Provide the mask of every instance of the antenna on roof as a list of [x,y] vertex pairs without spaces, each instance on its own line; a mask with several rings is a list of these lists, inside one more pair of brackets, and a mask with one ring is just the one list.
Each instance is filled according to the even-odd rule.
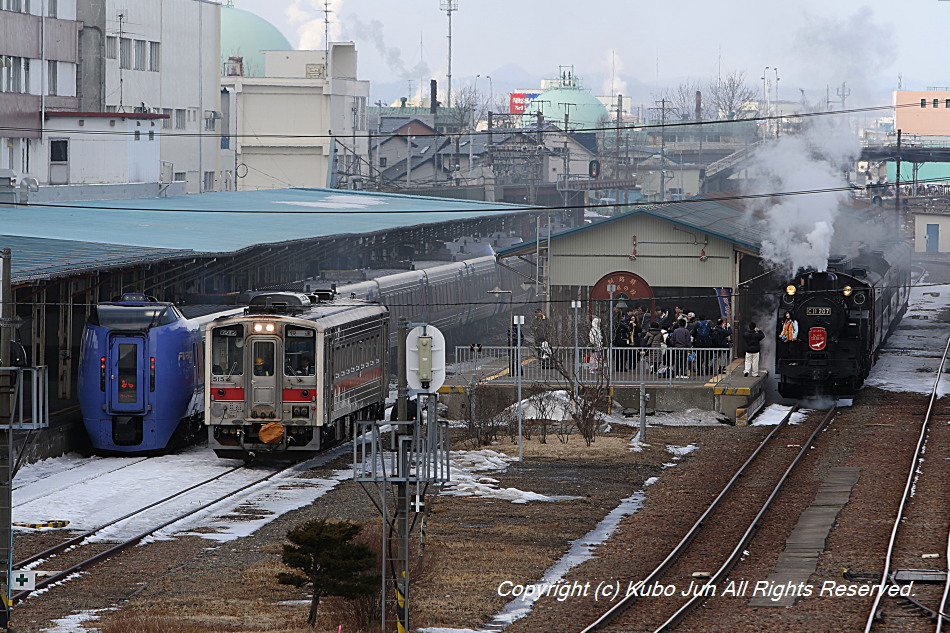
[[[331,12],[329,8],[330,0],[325,0],[324,3],[325,6],[323,10],[325,15],[324,19],[325,23],[325,42],[327,54],[329,54],[329,36],[330,14]],[[329,64],[329,59],[327,59],[325,63]]]

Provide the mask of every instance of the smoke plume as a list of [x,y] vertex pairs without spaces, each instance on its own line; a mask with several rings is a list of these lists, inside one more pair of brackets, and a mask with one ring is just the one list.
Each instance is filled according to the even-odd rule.
[[605,52],[602,63],[606,71],[606,77],[603,84],[601,94],[611,96],[619,94],[629,96],[626,82],[618,77],[624,68],[622,61],[615,49],[610,49]]
[[329,36],[331,41],[340,39],[341,30],[340,23],[340,11],[343,5],[343,0],[330,0],[326,2],[322,0],[293,0],[284,11],[292,25],[297,25],[297,31],[299,38],[298,48],[302,50],[312,50],[326,48],[325,35],[326,30],[325,9],[329,9]]
[[407,66],[398,47],[387,47],[383,33],[384,25],[377,20],[371,20],[367,23],[354,16],[347,16],[347,31],[353,36],[354,40],[367,40],[371,43],[387,65],[388,69],[396,76],[401,79],[408,79],[427,78],[431,76],[431,72],[427,64],[421,59],[411,66]]

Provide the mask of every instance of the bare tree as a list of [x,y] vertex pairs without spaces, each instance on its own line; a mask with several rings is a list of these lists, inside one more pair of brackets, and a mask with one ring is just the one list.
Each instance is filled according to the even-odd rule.
[[706,96],[706,84],[688,79],[674,88],[664,90],[655,100],[662,103],[661,107],[666,107],[666,118],[668,122],[683,121],[696,121],[696,105],[697,93],[702,94],[700,117],[703,121],[715,117],[716,107],[710,104],[710,100]]
[[730,120],[747,119],[756,116],[756,103],[758,95],[757,90],[749,85],[744,71],[731,71],[709,84],[712,99],[716,112],[715,119]]

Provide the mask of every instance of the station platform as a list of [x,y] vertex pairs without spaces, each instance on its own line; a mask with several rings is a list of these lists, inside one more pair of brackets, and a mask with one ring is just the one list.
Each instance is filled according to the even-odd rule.
[[[744,360],[738,357],[717,368],[717,373],[701,374],[686,370],[683,375],[674,375],[672,371],[648,372],[607,370],[591,367],[592,363],[585,363],[577,370],[581,386],[608,386],[614,401],[627,409],[639,412],[640,391],[646,389],[648,413],[655,411],[675,412],[696,409],[715,411],[737,425],[746,425],[765,406],[768,372],[761,370],[758,377],[743,375]],[[517,382],[513,364],[503,355],[493,355],[475,362],[455,364],[455,373],[450,373],[439,391],[442,400],[449,408],[449,417],[464,417],[472,390],[498,390],[509,394],[512,400],[516,399]],[[522,396],[539,388],[553,390],[570,388],[572,372],[550,367],[534,356],[522,360]]]

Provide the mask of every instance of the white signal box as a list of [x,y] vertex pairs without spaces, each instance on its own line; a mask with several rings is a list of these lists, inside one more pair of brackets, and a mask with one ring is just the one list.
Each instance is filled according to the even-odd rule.
[[446,350],[445,339],[442,333],[434,326],[414,327],[409,333],[406,342],[406,360],[407,380],[409,387],[415,390],[430,393],[434,393],[444,384],[446,376]]

